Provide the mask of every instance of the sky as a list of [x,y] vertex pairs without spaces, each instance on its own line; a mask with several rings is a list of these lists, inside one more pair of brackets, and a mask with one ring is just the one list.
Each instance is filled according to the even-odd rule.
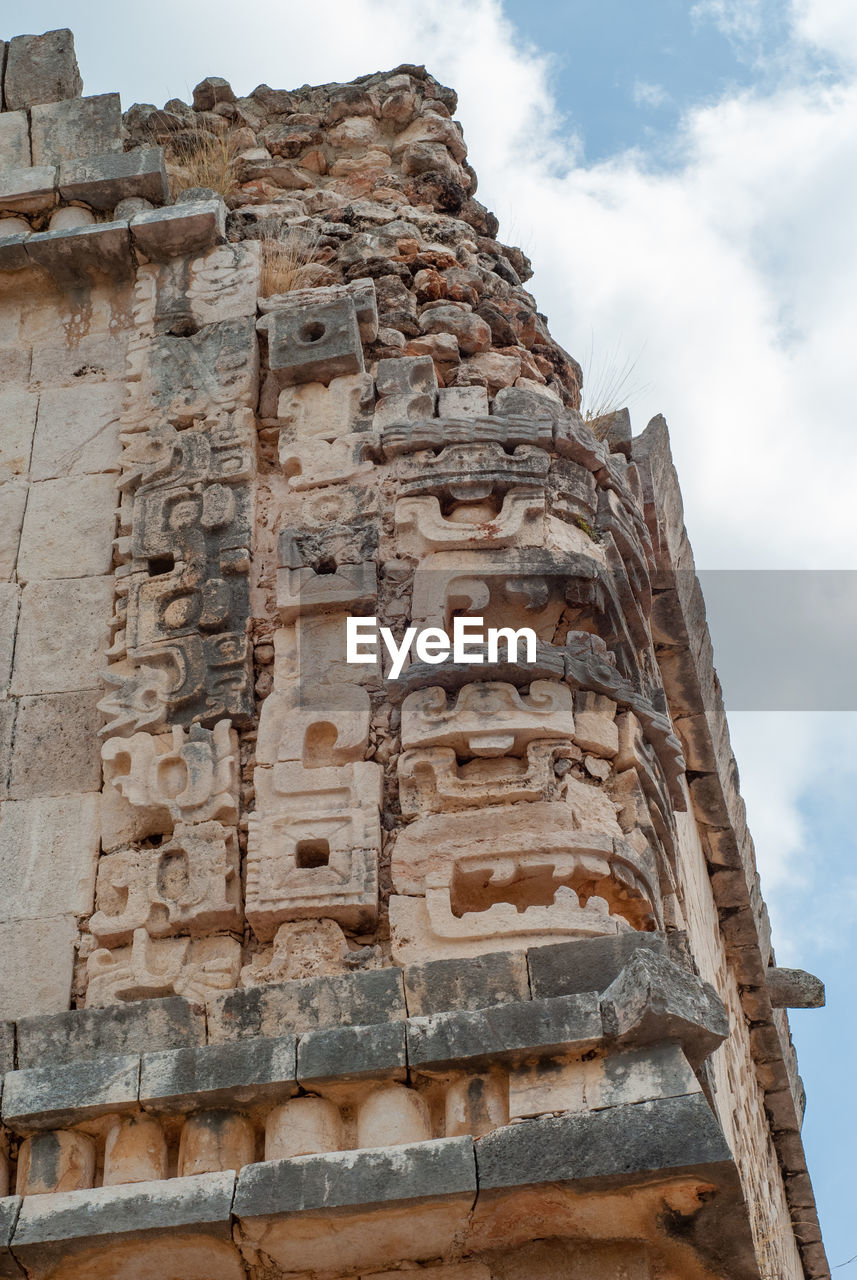
[[[839,1277],[857,1276],[857,1246],[851,1153],[857,1133],[857,1102],[850,1072],[857,1048],[852,974],[857,966],[857,869],[852,798],[857,791],[857,687],[850,659],[857,646],[857,437],[853,410],[857,394],[857,8],[852,0],[339,0],[256,0],[244,9],[222,0],[149,0],[144,10],[101,0],[29,1],[27,30],[72,26],[87,94],[120,90],[124,105],[184,98],[207,73],[225,76],[240,95],[263,81],[280,88],[345,79],[405,62],[424,63],[440,81],[454,86],[482,201],[499,214],[502,240],[520,245],[534,261],[533,291],[556,339],[584,365],[590,403],[628,402],[637,432],[658,412],[667,418],[697,565],[706,571],[710,623],[779,963],[810,969],[828,982],[827,1009],[792,1012],[791,1021],[809,1099],[804,1134],[830,1260]],[[21,30],[20,7],[0,0],[0,35]]]

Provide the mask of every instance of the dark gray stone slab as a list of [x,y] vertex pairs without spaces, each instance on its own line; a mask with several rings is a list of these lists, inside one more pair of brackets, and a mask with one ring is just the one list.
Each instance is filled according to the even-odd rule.
[[528,1000],[530,995],[526,956],[524,952],[497,952],[469,958],[446,959],[406,966],[404,970],[405,993],[409,1016],[423,1016],[443,1011],[459,1009],[472,1010],[512,1001],[517,1002]]
[[0,1074],[13,1070],[15,1066],[15,1025],[11,1022],[0,1022]]
[[545,998],[588,991],[603,991],[615,979],[638,948],[647,948],[666,955],[666,946],[663,936],[658,933],[632,933],[585,939],[529,949],[527,954],[532,994],[534,998]]
[[57,169],[52,165],[39,165],[25,168],[13,168],[0,170],[0,211],[26,214],[43,211],[54,206],[57,201],[57,191],[56,187]]
[[297,1077],[302,1084],[309,1085],[317,1080],[404,1077],[407,1062],[405,1025],[402,1021],[368,1026],[344,1027],[318,1030],[302,1036],[298,1044],[297,1063]]
[[140,1100],[143,1106],[158,1111],[181,1110],[223,1105],[240,1105],[264,1098],[287,1097],[295,1092],[296,1040],[292,1034],[277,1038],[263,1038],[144,1054],[141,1061]]
[[117,92],[82,98],[71,98],[34,106],[30,115],[30,132],[33,164],[59,164],[64,161],[110,152],[122,152],[122,119],[120,99]]
[[19,1019],[17,1024],[18,1068],[38,1066],[47,1062],[66,1063],[123,1054],[205,1044],[205,1015],[180,997],[169,997]]
[[471,1137],[460,1137],[392,1147],[299,1157],[247,1166],[240,1173],[233,1209],[235,1216],[247,1218],[284,1212],[294,1213],[365,1205],[403,1203],[477,1192],[476,1171]]
[[[0,169],[11,167],[25,167],[30,165],[30,152],[29,127],[26,111],[6,111],[0,113]],[[2,56],[2,42],[0,42],[0,56]]]
[[13,1238],[13,1249],[24,1265],[42,1260],[52,1243],[67,1247],[70,1242],[121,1240],[125,1235],[200,1228],[216,1236],[231,1237],[231,1207],[235,1183],[235,1173],[228,1171],[140,1184],[119,1185],[87,1190],[26,1197]]
[[68,29],[58,29],[39,35],[19,35],[9,40],[3,88],[6,110],[16,110],[44,103],[52,103],[79,96],[83,86],[75,54],[73,33]]
[[45,270],[62,284],[72,284],[84,280],[95,271],[114,277],[129,277],[133,270],[128,222],[117,221],[59,230],[35,233],[26,240],[26,251],[31,263]]
[[825,1003],[825,985],[819,978],[803,970],[785,968],[769,967],[766,972],[766,983],[772,1006],[776,1008],[814,1008],[823,1007]]
[[289,305],[268,314],[263,323],[268,332],[269,362],[281,386],[314,381],[329,383],[333,378],[363,372],[363,354],[354,299],[346,296]]
[[93,208],[104,210],[113,209],[121,200],[131,197],[143,198],[159,205],[169,198],[169,192],[162,148],[154,147],[101,155],[67,161],[61,164],[59,172],[59,188],[62,199],[84,201]]
[[9,1250],[9,1245],[11,1241],[22,1203],[21,1197],[17,1196],[0,1197],[0,1279],[5,1280],[12,1277],[22,1277],[25,1273]]
[[55,1128],[65,1123],[76,1122],[137,1104],[140,1060],[138,1055],[131,1054],[80,1063],[32,1068],[10,1072],[5,1076],[2,1103],[3,1123],[19,1132]]
[[255,1036],[271,1036],[289,1033],[303,1034],[322,1027],[370,1024],[404,1020],[406,1012],[402,976],[400,969],[390,968],[295,980],[280,984],[231,991],[215,995],[208,1004],[209,1041],[219,1043]]
[[616,1036],[622,1044],[643,1045],[675,1040],[681,1043],[690,1062],[696,1067],[728,1036],[729,1026],[725,1008],[711,985],[656,952],[638,949],[612,984],[602,993],[601,1006],[606,1036]]
[[25,246],[29,236],[25,234],[18,234],[0,239],[0,270],[7,271],[24,269],[31,265]]
[[129,222],[134,248],[148,260],[161,261],[183,254],[201,252],[225,240],[226,209],[222,200],[218,198],[185,203],[135,215]]
[[489,1009],[447,1012],[408,1020],[408,1065],[438,1067],[463,1060],[495,1059],[499,1056],[519,1056],[530,1052],[547,1053],[571,1046],[577,1051],[583,1051],[602,1040],[603,1031],[597,992],[591,992],[551,999],[499,1005]]
[[731,1153],[715,1118],[703,1095],[695,1094],[561,1116],[538,1118],[496,1130],[475,1143],[480,1190],[602,1178],[630,1177],[647,1172],[677,1170],[731,1161]]

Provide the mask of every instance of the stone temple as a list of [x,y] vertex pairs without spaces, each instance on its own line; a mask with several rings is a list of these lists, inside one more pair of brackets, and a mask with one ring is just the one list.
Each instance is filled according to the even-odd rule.
[[[531,266],[478,199],[451,91],[417,65],[293,92],[261,86],[241,99],[217,76],[161,108],[84,94],[70,31],[12,37],[3,47],[0,134],[0,966],[0,1276],[50,1280],[705,1280],[797,1280],[829,1276],[801,1140],[803,1096],[785,1010],[824,1002],[817,979],[776,966],[664,420],[633,436],[627,411],[582,417],[580,366],[553,339],[526,286]],[[468,662],[424,645],[401,672],[346,659],[346,619],[373,618],[399,641],[410,626],[442,640],[461,618],[536,634],[532,654],[474,642]]]

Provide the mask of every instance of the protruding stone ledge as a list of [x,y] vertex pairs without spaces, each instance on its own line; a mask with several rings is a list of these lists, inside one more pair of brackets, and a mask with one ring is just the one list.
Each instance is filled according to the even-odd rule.
[[439,1068],[454,1062],[508,1061],[523,1053],[584,1052],[601,1041],[603,1032],[598,993],[591,993],[495,1006],[489,1009],[443,1013],[408,1020],[408,1061],[412,1068]]
[[196,1109],[224,1105],[232,1106],[280,1097],[284,1100],[296,1092],[296,1039],[292,1034],[275,1038],[261,1038],[224,1044],[168,1050],[142,1055],[139,1098],[144,1108],[160,1112],[175,1111],[185,1113]]
[[226,240],[226,207],[220,198],[207,200],[190,201],[135,215],[129,223],[134,248],[148,260],[162,261],[182,254],[200,252]]
[[0,170],[0,211],[26,214],[39,212],[53,207],[57,202],[57,192],[56,188],[57,168],[51,164],[31,167]]
[[13,1277],[22,1277],[25,1273],[16,1261],[9,1248],[18,1219],[23,1199],[19,1196],[0,1197],[0,1280],[8,1280]]
[[307,1033],[300,1038],[297,1056],[297,1078],[302,1085],[310,1087],[317,1082],[335,1080],[350,1081],[362,1078],[381,1079],[405,1079],[407,1063],[406,1040],[406,1024],[398,1021],[367,1026],[353,1026],[320,1030]]
[[95,1008],[24,1018],[17,1021],[17,1055],[19,1068],[34,1067],[44,1062],[69,1063],[100,1058],[104,1056],[203,1045],[205,1041],[205,1020],[203,1012],[179,997],[168,997]]
[[617,935],[583,939],[530,949],[527,953],[531,990],[534,998],[548,998],[590,991],[604,991],[615,979],[638,949],[643,948],[666,955],[668,951],[664,934],[634,932]]
[[5,1076],[2,1103],[2,1121],[15,1132],[55,1128],[69,1121],[76,1123],[123,1108],[136,1105],[138,1096],[140,1061],[139,1055],[124,1055],[91,1062],[31,1068],[10,1072]]
[[128,223],[123,220],[32,234],[25,242],[26,251],[32,265],[43,269],[61,283],[70,284],[85,279],[91,272],[100,272],[113,277],[130,277],[134,269]]
[[[529,999],[530,993],[526,953],[500,951],[476,957],[448,959],[409,965],[404,968],[405,993],[409,1016],[424,1016],[451,1010],[474,1010],[512,1001],[519,1002]],[[567,994],[563,992],[541,992],[538,994]]]
[[63,200],[84,202],[96,210],[112,210],[124,199],[135,197],[145,199],[155,204],[162,204],[170,198],[162,147],[153,147],[115,153],[110,152],[80,160],[70,160],[60,164],[58,181],[59,193]]

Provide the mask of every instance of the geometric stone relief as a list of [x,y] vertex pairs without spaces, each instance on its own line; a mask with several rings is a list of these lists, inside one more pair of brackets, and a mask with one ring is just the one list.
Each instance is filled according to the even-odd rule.
[[241,945],[238,940],[225,935],[193,939],[186,937],[152,939],[145,927],[134,931],[131,945],[112,950],[100,949],[91,953],[87,962],[87,1007],[98,1007],[122,1001],[132,1001],[178,995],[199,1005],[214,991],[234,988],[240,972]]
[[174,725],[171,735],[154,736],[140,732],[129,738],[111,738],[102,745],[105,783],[113,785],[134,808],[145,811],[139,816],[151,826],[151,832],[169,830],[172,822],[201,823],[213,820],[231,825],[238,822],[238,739],[228,720],[220,720],[211,731],[195,724],[186,729]]

